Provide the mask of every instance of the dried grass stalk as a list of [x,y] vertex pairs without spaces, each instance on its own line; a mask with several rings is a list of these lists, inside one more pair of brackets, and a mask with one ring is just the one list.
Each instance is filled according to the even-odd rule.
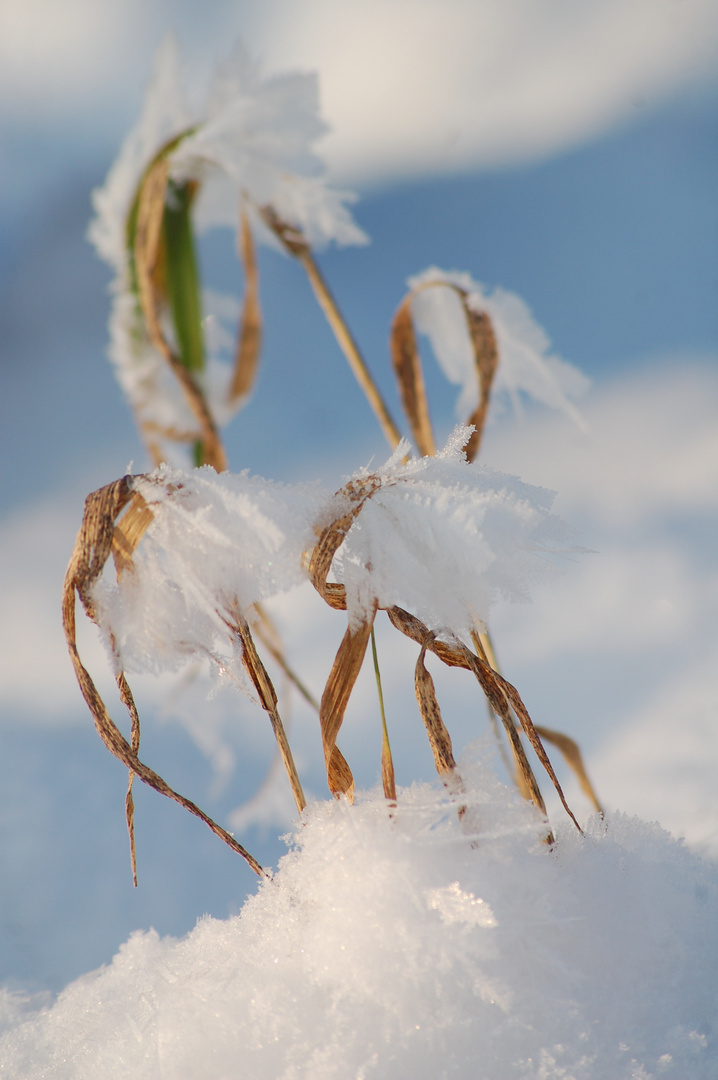
[[[116,531],[115,522],[132,498],[131,478],[127,476],[87,496],[83,519],[64,581],[62,604],[64,633],[73,666],[81,691],[90,710],[98,733],[111,753],[146,784],[163,795],[175,801],[201,820],[221,839],[247,862],[257,875],[268,876],[255,858],[226,831],[195,804],[171,788],[163,778],[139,759],[139,718],[129,685],[121,671],[116,678],[121,698],[130,715],[132,726],[131,742],[127,741],[113,721],[89,673],[82,663],[76,643],[75,592],[79,596],[88,617],[96,622],[96,611],[92,597],[92,587],[102,573],[113,546]],[[133,823],[134,807],[130,782],[126,799],[126,808],[133,866],[133,876],[136,884]]]
[[397,606],[387,609],[388,616],[397,629],[422,646],[426,646],[448,666],[462,667],[474,673],[497,716],[501,719],[523,772],[527,786],[531,793],[531,799],[544,814],[545,804],[536,780],[527,758],[511,714],[512,709],[518,718],[522,728],[552,782],[567,813],[580,832],[580,827],[564,796],[563,791],[528,713],[516,689],[460,641],[450,644],[437,640],[419,619]]
[[306,806],[306,802],[284,726],[277,708],[277,696],[270,678],[257,652],[247,621],[237,613],[236,624],[233,628],[240,638],[243,647],[242,658],[243,664],[255,688],[262,706],[268,714],[284,766],[287,773],[298,810],[300,814]]
[[592,804],[597,813],[603,815],[604,811],[586,771],[581,752],[577,743],[570,737],[560,732],[537,725],[535,729],[541,739],[556,746],[563,756],[567,764],[573,771],[584,793]]
[[299,230],[289,225],[279,217],[271,206],[259,207],[259,212],[266,225],[273,231],[288,252],[298,260],[304,269],[319,304],[348,362],[350,367],[374,413],[391,448],[395,448],[401,440],[401,435],[386,405],[355,340],[336,302],[313,257],[309,243]]
[[154,346],[166,360],[183,389],[189,406],[199,425],[202,448],[202,464],[211,464],[219,473],[227,468],[226,456],[213,418],[203,395],[190,372],[171,348],[161,328],[160,311],[163,297],[160,279],[162,225],[168,179],[169,165],[167,158],[162,156],[148,171],[140,187],[133,253],[140,301],[149,338]]
[[262,320],[259,297],[258,271],[253,237],[246,212],[241,210],[241,234],[240,255],[244,270],[245,288],[238,338],[234,372],[230,390],[230,403],[234,403],[249,394],[253,386],[258,368],[262,337]]
[[263,605],[256,603],[254,607],[257,618],[252,625],[256,636],[278,665],[287,678],[315,711],[319,713],[319,703],[312,693],[288,663],[278,632]]
[[390,348],[394,369],[397,379],[404,411],[410,426],[415,443],[423,456],[435,456],[436,450],[430,418],[423,374],[411,312],[411,300],[413,294],[409,294],[400,305],[393,319],[390,337]]

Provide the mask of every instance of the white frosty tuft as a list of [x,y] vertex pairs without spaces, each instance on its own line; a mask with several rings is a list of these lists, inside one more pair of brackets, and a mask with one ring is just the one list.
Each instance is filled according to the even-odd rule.
[[302,552],[314,543],[313,523],[325,499],[319,488],[308,485],[291,488],[246,475],[217,474],[209,467],[188,473],[165,466],[148,476],[135,478],[134,486],[150,507],[155,517],[133,556],[134,570],[125,570],[118,583],[103,576],[94,589],[103,631],[113,634],[117,656],[126,671],[155,671],[178,668],[189,658],[211,656],[230,671],[237,669],[227,620],[233,624],[239,613],[246,618],[253,603],[288,590],[303,580]]
[[[499,595],[514,601],[527,599],[531,585],[556,572],[557,556],[574,550],[571,529],[549,510],[555,493],[523,483],[520,479],[466,461],[463,449],[471,430],[458,426],[438,456],[402,461],[409,448],[404,443],[376,474],[382,486],[366,501],[335,558],[335,575],[346,587],[350,615],[360,618],[374,597],[383,608],[397,604],[410,610],[435,631],[449,630],[459,635],[486,621],[490,607]],[[365,474],[357,473],[353,479],[360,481]]]
[[239,916],[222,921],[204,917],[185,939],[160,939],[154,931],[134,934],[108,966],[73,983],[43,1012],[9,993],[0,1005],[0,1062],[8,1080],[116,1080],[170,1077],[174,1080],[349,1080],[394,1080],[398,1077],[509,1080],[648,1080],[713,1080],[718,1071],[715,970],[718,963],[718,869],[693,855],[656,826],[622,816],[591,820],[582,838],[570,827],[551,851],[541,841],[542,821],[482,765],[471,760],[461,763],[466,786],[464,826],[445,790],[420,784],[403,791],[391,812],[382,796],[364,794],[354,806],[333,800],[309,807],[275,876],[247,901]]
[[429,283],[442,282],[462,290],[471,309],[488,314],[492,322],[499,352],[499,364],[494,382],[494,392],[508,392],[516,409],[520,410],[519,392],[524,392],[543,404],[563,411],[581,427],[585,427],[584,421],[570,400],[585,393],[591,381],[572,365],[549,353],[550,341],[542,328],[536,323],[524,301],[515,294],[497,288],[490,294],[467,273],[445,271],[432,267],[407,281],[410,290],[419,290],[412,300],[412,313],[418,330],[429,338],[432,348],[447,379],[462,388],[456,409],[459,416],[469,416],[478,403],[478,390],[474,358],[461,303],[454,288],[426,287]]
[[331,190],[322,179],[324,168],[311,146],[327,129],[320,116],[316,74],[293,74],[267,79],[242,47],[237,47],[216,75],[204,110],[191,107],[185,96],[179,52],[174,38],[168,37],[159,49],[140,121],[127,137],[103,187],[92,193],[96,215],[88,232],[100,255],[122,275],[126,269],[126,221],[144,171],[169,140],[187,133],[168,156],[174,178],[205,180],[217,167],[233,181],[234,193],[230,200],[219,187],[209,188],[218,200],[214,209],[205,202],[202,221],[236,227],[238,195],[248,197],[260,206],[272,202],[291,224],[305,229],[311,242],[366,243],[366,237],[353,221],[344,203],[353,196]]

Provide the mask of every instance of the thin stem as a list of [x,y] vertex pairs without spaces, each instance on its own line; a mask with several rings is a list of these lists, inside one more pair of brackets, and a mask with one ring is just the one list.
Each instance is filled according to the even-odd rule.
[[372,377],[355,340],[324,279],[308,247],[304,247],[297,256],[304,268],[318,301],[357,380],[378,420],[384,434],[392,450],[398,445],[402,437]]
[[396,791],[394,770],[388,733],[379,665],[374,630],[372,625],[371,638],[372,652],[379,702],[382,725],[382,778],[385,797],[392,801],[396,801]]

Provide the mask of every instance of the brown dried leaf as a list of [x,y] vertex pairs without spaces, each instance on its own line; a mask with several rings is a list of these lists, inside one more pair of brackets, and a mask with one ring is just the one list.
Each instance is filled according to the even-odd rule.
[[370,617],[356,628],[349,626],[339,647],[321,699],[320,708],[320,723],[329,788],[335,796],[346,794],[349,799],[353,800],[354,784],[351,770],[335,744],[342,724],[349,699],[363,662],[373,623],[374,613]]
[[316,543],[307,557],[307,572],[315,588],[327,603],[336,609],[346,609],[346,602],[344,586],[327,582],[332,560],[366,501],[381,485],[380,479],[374,474],[357,481],[352,481],[337,493],[347,495],[354,505],[344,514],[327,525],[321,532]]
[[259,301],[258,272],[253,239],[247,213],[242,209],[241,216],[241,256],[244,268],[245,282],[244,299],[239,331],[234,373],[230,391],[230,403],[233,404],[250,393],[257,373],[262,339],[262,319]]
[[[75,591],[79,595],[87,616],[96,622],[96,613],[91,593],[94,584],[102,573],[111,551],[117,518],[132,498],[132,478],[127,476],[89,495],[86,500],[83,521],[77,537],[64,582],[62,604],[64,632],[70,656],[81,691],[90,710],[98,733],[111,753],[146,784],[179,804],[199,818],[221,839],[237,853],[241,855],[259,876],[268,876],[257,861],[224,829],[192,802],[172,789],[162,778],[139,759],[137,751],[139,744],[139,719],[130,688],[121,672],[117,678],[121,697],[130,714],[132,725],[132,743],[128,742],[112,720],[91,676],[82,663],[76,643]],[[130,784],[126,801],[126,809],[134,869],[133,799]]]
[[424,660],[428,642],[424,642],[415,669],[415,691],[422,718],[425,724],[435,762],[437,773],[443,778],[448,774],[453,774],[456,768],[450,736],[444,724],[436,695],[433,679],[425,666]]
[[479,402],[475,411],[467,420],[467,425],[475,428],[465,449],[467,459],[472,462],[478,453],[489,406],[491,387],[499,361],[497,345],[491,321],[487,313],[477,313],[468,307],[466,294],[462,292],[460,295],[474,354],[479,390]]
[[154,516],[141,494],[137,491],[133,491],[128,504],[116,523],[113,531],[112,542],[112,553],[118,579],[125,570],[132,568],[132,557],[136,548]]
[[382,744],[381,767],[382,785],[385,798],[395,804],[397,797],[395,775],[392,756],[388,740],[383,739]]
[[513,749],[515,757],[533,801],[545,814],[545,805],[536,780],[527,758],[511,713],[512,708],[518,718],[525,733],[551,780],[567,813],[581,833],[580,827],[565,799],[562,789],[534,726],[518,692],[512,685],[459,641],[454,646],[436,640],[419,619],[398,607],[394,607],[386,611],[394,626],[407,636],[430,649],[448,666],[457,666],[473,671],[497,716],[501,719]]
[[566,762],[577,778],[582,789],[594,807],[597,813],[604,814],[603,809],[587,773],[579,746],[573,739],[562,733],[536,725],[535,729],[540,738],[555,745],[562,754]]
[[498,675],[494,674],[505,695],[532,747],[552,782],[562,804],[566,812],[573,822],[580,834],[582,831],[573,813],[568,805],[560,784],[534,725],[517,691],[509,682]]
[[416,444],[423,456],[434,456],[436,451],[425,388],[423,373],[411,312],[412,292],[399,305],[393,320],[390,338],[390,350],[404,410]]
[[298,810],[300,814],[306,806],[306,802],[284,726],[277,708],[277,696],[270,678],[257,652],[248,623],[245,619],[238,615],[236,625],[232,629],[239,635],[243,648],[242,660],[245,668],[257,692],[262,706],[268,714],[283,763],[288,776]]

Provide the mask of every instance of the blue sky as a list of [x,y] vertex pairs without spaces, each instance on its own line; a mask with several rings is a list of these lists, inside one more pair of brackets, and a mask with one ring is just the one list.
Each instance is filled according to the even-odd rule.
[[[106,359],[107,272],[85,240],[91,188],[101,183],[122,136],[135,118],[153,49],[167,26],[176,26],[195,78],[241,32],[272,64],[321,68],[327,114],[344,127],[326,152],[338,179],[360,190],[355,216],[373,240],[367,248],[323,253],[323,267],[383,388],[398,412],[387,360],[387,329],[408,277],[434,263],[519,292],[552,339],[555,350],[590,375],[596,388],[584,407],[592,433],[585,442],[562,421],[532,409],[520,424],[509,413],[495,421],[485,449],[495,464],[559,491],[557,507],[598,553],[567,574],[556,592],[541,592],[531,609],[497,611],[495,630],[506,671],[541,717],[579,735],[610,805],[651,816],[717,851],[718,819],[710,765],[718,758],[715,622],[718,594],[714,549],[718,452],[713,433],[718,399],[718,89],[697,64],[716,37],[704,4],[682,5],[699,29],[665,44],[642,4],[623,4],[638,26],[633,59],[605,53],[603,78],[580,80],[572,58],[606,49],[600,27],[568,24],[564,5],[547,1],[543,45],[560,85],[558,96],[523,37],[505,32],[507,83],[489,97],[450,70],[451,41],[438,43],[435,56],[424,53],[436,3],[421,6],[427,20],[402,71],[409,89],[392,99],[355,90],[368,69],[381,90],[392,64],[370,55],[357,75],[349,49],[344,84],[336,78],[342,51],[316,32],[322,4],[306,5],[304,21],[276,31],[249,6],[215,5],[200,29],[183,5],[127,6],[127,27],[113,5],[97,5],[106,21],[83,23],[88,52],[56,60],[51,43],[39,48],[17,24],[2,36],[26,56],[26,73],[15,53],[0,135],[5,160],[0,215],[0,395],[5,463],[0,484],[3,614],[0,741],[0,981],[53,988],[106,960],[134,927],[154,925],[160,932],[182,933],[206,910],[220,916],[238,908],[252,877],[197,824],[150,792],[138,794],[140,890],[130,888],[122,807],[125,776],[96,737],[64,656],[57,613],[62,575],[87,492],[146,461]],[[371,417],[314,305],[297,266],[267,250],[260,257],[267,344],[257,393],[226,435],[231,465],[283,479],[336,476],[385,453]],[[242,740],[224,719],[216,730],[238,759],[232,779],[217,793],[211,765],[182,725],[155,719],[146,725],[145,757],[222,820],[258,783],[271,754],[259,724],[242,705]],[[230,239],[215,235],[202,249],[208,284],[239,282]],[[282,814],[245,836],[260,858],[276,862]],[[324,795],[309,724],[297,710],[297,740],[316,795]],[[438,428],[445,433],[454,421],[452,394],[426,364]],[[428,774],[426,753],[400,721],[407,776]],[[374,782],[375,761],[347,734],[366,783]],[[382,29],[389,43],[404,9],[397,2]],[[455,32],[456,71],[466,70],[466,44]],[[501,29],[500,5],[485,4],[493,34]],[[38,2],[28,6],[28,20],[51,17]],[[162,694],[149,690],[149,709],[159,713]],[[134,51],[132,25],[145,31]]]

